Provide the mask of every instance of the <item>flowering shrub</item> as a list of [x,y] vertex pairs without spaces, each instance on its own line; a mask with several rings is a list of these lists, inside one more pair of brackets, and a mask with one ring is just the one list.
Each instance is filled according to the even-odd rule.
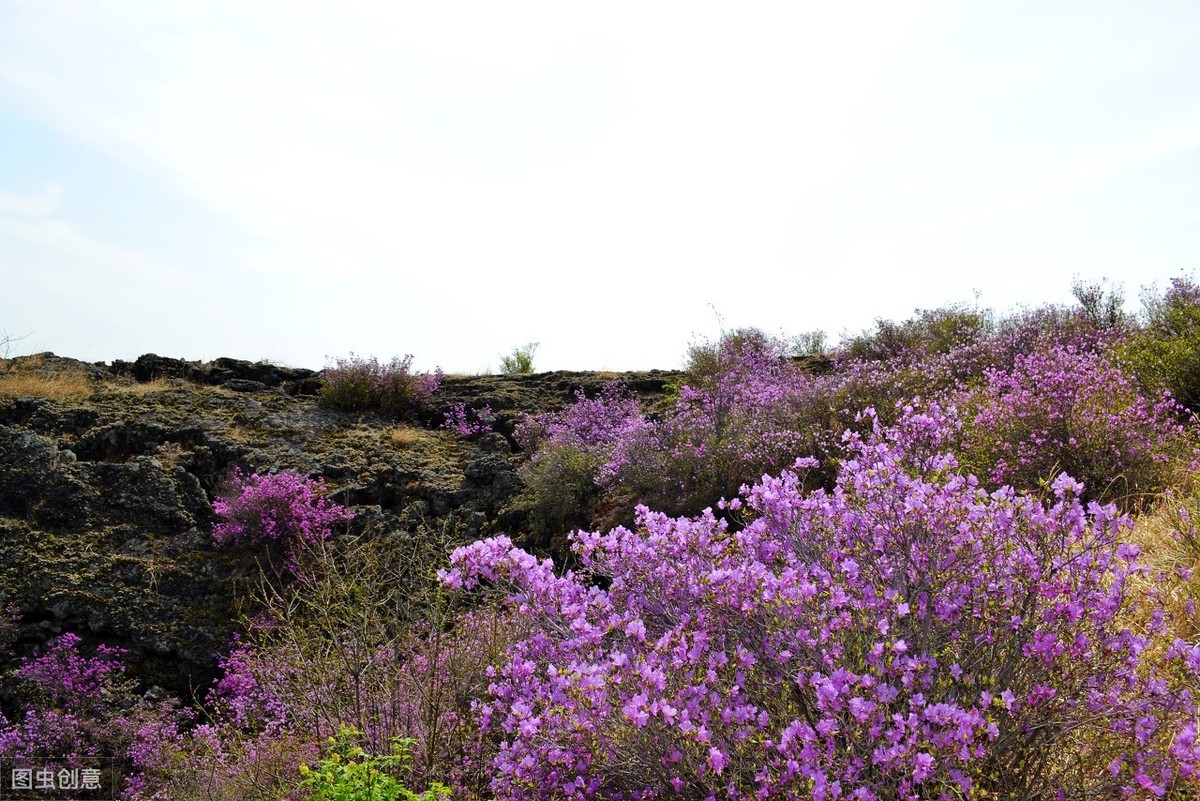
[[113,751],[120,751],[121,732],[114,732],[110,724],[113,711],[101,696],[119,688],[124,668],[120,661],[123,650],[100,645],[95,656],[85,657],[80,652],[81,638],[68,632],[51,642],[45,654],[24,660],[15,673],[24,690],[26,712],[21,720],[9,723],[0,716],[0,756],[12,759],[32,759],[64,756],[69,760],[118,755]]
[[874,329],[847,340],[840,349],[841,359],[853,361],[892,361],[899,359],[913,360],[943,354],[984,341],[992,335],[996,328],[996,321],[989,311],[970,308],[963,305],[954,305],[932,310],[918,310],[912,318],[899,323],[881,319],[876,321]]
[[1145,398],[1131,380],[1100,353],[1070,344],[1057,344],[1017,357],[1011,370],[987,369],[985,385],[955,397],[966,417],[962,449],[966,466],[994,484],[1011,484],[1020,491],[1034,490],[1061,470],[1083,480],[1094,497],[1131,502],[1167,485],[1172,457],[1188,455],[1189,436],[1181,422],[1183,410],[1167,395],[1155,402]]
[[514,434],[519,444],[536,457],[536,450],[547,443],[602,449],[610,445],[632,428],[637,428],[644,424],[638,402],[622,383],[614,381],[605,385],[595,398],[588,398],[581,388],[575,392],[576,401],[562,410],[525,418],[516,428]]
[[514,644],[497,670],[480,721],[503,737],[492,788],[500,798],[911,798],[957,798],[973,795],[1101,797],[1197,788],[1195,650],[1177,642],[1160,665],[1141,658],[1162,631],[1152,616],[1143,634],[1126,628],[1127,579],[1136,568],[1137,549],[1118,541],[1128,522],[1111,507],[1083,506],[1078,482],[1061,475],[1050,506],[1007,489],[990,494],[962,475],[944,447],[954,437],[951,421],[935,407],[906,413],[896,427],[875,426],[865,438],[851,437],[834,491],[805,493],[799,471],[768,477],[722,507],[747,518],[739,531],[711,514],[675,519],[639,508],[636,529],[574,534],[574,549],[584,571],[560,575],[501,536],[456,550],[442,580],[451,587],[499,589],[536,630]]
[[[517,429],[517,438],[526,448],[541,447],[534,454],[530,471],[544,474],[558,464],[595,464],[594,480],[611,498],[636,499],[670,510],[694,509],[707,499],[735,492],[742,482],[789,464],[809,440],[809,428],[797,423],[798,414],[808,407],[810,385],[786,357],[787,347],[754,331],[737,331],[713,345],[692,348],[689,382],[678,388],[678,401],[663,417],[653,421],[643,415],[635,400],[618,385],[609,386],[594,399],[583,398],[562,411],[535,418]],[[585,458],[564,459],[564,448],[583,454]],[[578,474],[571,474],[570,487],[578,486]]]
[[514,430],[515,439],[532,457],[519,471],[526,486],[521,502],[530,514],[530,526],[535,535],[552,540],[566,532],[570,527],[588,525],[591,510],[600,493],[598,478],[617,444],[634,436],[649,425],[641,412],[637,399],[620,382],[611,382],[603,387],[595,398],[588,398],[581,389],[576,392],[576,401],[562,410],[525,418]]
[[139,743],[165,727],[174,727],[179,712],[172,703],[155,706],[133,694],[132,683],[124,679],[123,649],[99,644],[91,657],[82,653],[82,639],[68,632],[51,641],[42,655],[23,659],[15,671],[13,684],[24,707],[23,715],[10,722],[0,715],[0,762],[49,763],[53,761],[74,767],[89,768],[102,767],[102,787],[121,786],[122,777],[127,778],[130,787],[137,785],[137,776],[125,777],[127,762],[136,764]]
[[449,411],[444,413],[444,421],[440,428],[451,430],[466,438],[472,438],[484,433],[491,432],[494,418],[490,405],[484,405],[480,410],[468,409],[464,403],[455,403]]
[[310,736],[286,731],[243,732],[219,719],[184,729],[176,725],[165,725],[146,732],[131,750],[134,766],[140,771],[129,779],[124,801],[208,801],[212,799],[238,799],[242,801],[302,801],[297,786],[301,778],[299,767],[317,759],[319,753]]
[[411,369],[412,355],[406,355],[403,359],[396,357],[382,365],[375,357],[365,358],[352,354],[348,357],[336,359],[333,365],[323,371],[319,400],[322,405],[345,411],[378,410],[395,415],[405,415],[415,409],[429,404],[443,377],[440,368],[433,373],[413,373]]
[[[425,530],[401,546],[392,538],[339,540],[337,552],[320,543],[310,555],[311,566],[292,583],[266,595],[264,608],[221,661],[220,674],[206,700],[209,721],[188,731],[174,731],[146,745],[141,762],[147,790],[155,788],[167,798],[307,799],[309,794],[297,789],[302,764],[315,765],[326,740],[348,727],[359,731],[354,743],[370,754],[388,754],[397,737],[407,742],[405,782],[425,788],[440,780],[454,789],[455,797],[478,797],[486,787],[496,746],[479,728],[470,712],[473,701],[486,695],[488,665],[499,661],[507,642],[526,626],[509,613],[479,606],[457,613],[434,580],[434,564],[445,564],[445,543],[439,533]],[[210,795],[192,795],[192,787],[205,780],[216,789]]]
[[229,492],[214,499],[213,507],[220,520],[213,528],[213,535],[218,544],[244,543],[254,545],[275,543],[283,545],[290,569],[295,567],[297,558],[302,549],[328,537],[335,522],[350,520],[354,516],[350,510],[323,497],[325,489],[324,481],[291,472],[245,475],[235,466]]

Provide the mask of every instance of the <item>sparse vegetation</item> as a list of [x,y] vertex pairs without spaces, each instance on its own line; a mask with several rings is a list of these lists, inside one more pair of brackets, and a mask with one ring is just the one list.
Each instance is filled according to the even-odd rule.
[[540,343],[534,342],[515,348],[510,354],[501,356],[501,374],[508,375],[520,375],[534,373],[534,356]]
[[92,392],[93,388],[86,375],[80,370],[62,370],[48,373],[43,356],[39,355],[0,361],[0,398],[40,397],[58,401],[75,400],[85,398]]

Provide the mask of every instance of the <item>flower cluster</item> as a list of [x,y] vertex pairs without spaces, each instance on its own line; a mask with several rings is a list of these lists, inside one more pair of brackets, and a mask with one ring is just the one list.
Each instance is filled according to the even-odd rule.
[[520,471],[526,487],[524,502],[530,516],[530,526],[534,534],[550,540],[560,537],[568,529],[589,523],[591,507],[600,493],[598,482],[601,470],[619,443],[637,437],[649,424],[641,412],[637,399],[619,382],[610,382],[592,399],[581,390],[576,391],[576,402],[559,411],[527,417],[517,425],[514,434],[517,441],[532,456]]
[[703,370],[694,371],[693,384],[681,386],[675,407],[659,421],[625,433],[615,445],[598,478],[605,484],[622,484],[643,502],[671,511],[695,510],[714,497],[733,494],[746,479],[788,466],[798,453],[809,452],[807,427],[797,424],[811,397],[812,384],[784,357],[783,344],[763,336],[740,332],[720,342],[702,362]]
[[[456,550],[442,580],[451,587],[500,589],[536,626],[498,667],[480,721],[503,738],[492,789],[501,798],[654,798],[672,795],[738,798],[957,798],[976,792],[1035,795],[1051,788],[1095,798],[1196,786],[1195,697],[1179,674],[1196,652],[1178,643],[1163,664],[1142,658],[1162,631],[1132,632],[1121,623],[1138,551],[1119,540],[1129,523],[1112,507],[1084,506],[1078,481],[1060,475],[1049,506],[1007,488],[990,494],[957,473],[955,460],[940,447],[953,437],[953,420],[935,406],[906,412],[896,428],[873,424],[867,437],[850,437],[834,491],[805,492],[802,471],[784,471],[720,506],[746,521],[740,530],[711,514],[673,519],[639,507],[636,529],[574,534],[574,549],[583,572],[562,574],[499,537]],[[1056,758],[1063,748],[1079,749],[1074,764]],[[1089,751],[1099,741],[1112,750]]]
[[215,499],[213,503],[214,512],[222,519],[213,528],[214,537],[219,544],[279,542],[312,544],[329,536],[335,523],[351,519],[354,515],[350,510],[325,498],[325,486],[323,481],[292,472],[247,475],[235,466],[233,473],[230,492]]
[[1103,354],[1071,344],[1057,344],[1017,356],[1011,369],[987,369],[983,386],[957,393],[953,398],[969,418],[962,446],[963,458],[970,468],[996,485],[1009,484],[1023,491],[1033,490],[1060,470],[1082,479],[1096,497],[1132,500],[1165,487],[1171,457],[1186,455],[1189,436],[1183,424],[1184,410],[1167,394],[1155,402],[1144,397],[1132,381]]
[[[50,642],[43,654],[22,659],[6,686],[14,689],[24,708],[19,718],[10,722],[0,715],[0,761],[33,762],[59,760],[71,766],[92,768],[105,765],[121,765],[126,759],[137,765],[140,743],[157,738],[164,730],[174,730],[181,714],[173,703],[155,705],[133,694],[132,683],[124,679],[124,649],[99,644],[92,655],[84,655],[82,638],[69,632]],[[116,786],[126,777],[128,793],[140,782],[138,776],[122,777],[111,767],[105,767],[102,786]]]
[[606,384],[594,398],[588,398],[581,388],[575,392],[575,402],[561,410],[525,418],[515,429],[515,437],[522,447],[536,456],[537,450],[547,444],[584,448],[609,445],[643,426],[645,422],[637,400],[622,383],[614,381]]
[[451,430],[466,438],[472,438],[493,430],[492,425],[494,417],[491,407],[486,404],[480,409],[469,409],[463,402],[452,405],[450,411],[443,412],[444,420],[440,428]]

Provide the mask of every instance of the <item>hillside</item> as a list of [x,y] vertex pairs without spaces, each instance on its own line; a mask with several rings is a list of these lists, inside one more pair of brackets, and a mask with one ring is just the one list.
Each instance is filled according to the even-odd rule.
[[[133,675],[185,697],[204,692],[213,680],[216,654],[224,650],[241,617],[249,611],[250,580],[257,576],[254,550],[221,551],[214,546],[212,502],[236,466],[251,472],[296,471],[326,479],[332,499],[355,510],[352,534],[416,537],[448,527],[469,540],[503,531],[522,541],[523,514],[510,503],[522,487],[511,427],[520,416],[561,408],[579,388],[595,394],[604,383],[617,379],[652,399],[675,374],[660,371],[630,374],[557,373],[505,376],[449,376],[442,382],[437,404],[410,421],[323,409],[316,402],[319,373],[228,359],[199,363],[147,355],[131,363],[89,364],[47,353],[10,359],[0,401],[0,600],[19,609],[18,654],[66,631],[128,649]],[[460,402],[494,409],[496,433],[471,442],[439,429],[443,409]]]
[[131,363],[87,364],[43,353],[0,363],[0,673],[0,759],[78,764],[108,758],[102,777],[128,801],[354,798],[382,781],[390,798],[618,799],[1183,798],[1200,794],[1200,431],[1200,286],[1180,278],[1136,318],[1098,287],[1077,286],[1077,304],[998,314],[958,305],[885,322],[830,349],[814,334],[787,340],[744,328],[690,347],[682,372],[446,376],[410,372],[410,359],[340,358],[320,373],[228,359],[197,363],[146,355]]

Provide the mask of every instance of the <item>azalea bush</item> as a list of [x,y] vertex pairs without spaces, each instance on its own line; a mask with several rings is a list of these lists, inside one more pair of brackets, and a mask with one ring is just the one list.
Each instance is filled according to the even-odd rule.
[[[563,513],[559,500],[569,498],[567,509],[585,510],[601,497],[628,502],[628,516],[638,500],[672,512],[698,508],[711,498],[735,492],[741,483],[788,465],[798,452],[811,451],[825,429],[819,425],[827,416],[817,385],[788,359],[789,345],[749,329],[730,333],[718,343],[692,346],[688,376],[675,390],[676,401],[665,413],[650,417],[624,387],[613,383],[591,400],[579,392],[575,403],[560,411],[536,416],[517,427],[517,439],[532,456],[525,472],[531,506],[545,523],[579,519]],[[557,492],[558,476],[567,476],[563,493]]]
[[958,304],[931,310],[918,310],[913,317],[901,322],[879,319],[872,330],[850,338],[839,348],[842,359],[868,361],[890,361],[902,358],[911,360],[943,354],[984,341],[994,334],[997,324],[995,316],[989,311]]
[[351,354],[347,357],[337,359],[322,372],[319,401],[324,406],[345,411],[377,410],[394,416],[404,416],[429,405],[443,377],[440,368],[431,373],[414,372],[411,368],[412,356],[394,357],[387,363],[382,363],[375,357],[363,357]]
[[515,439],[531,457],[519,470],[526,488],[519,502],[529,514],[529,524],[533,534],[545,542],[555,541],[570,529],[588,525],[594,508],[601,495],[601,471],[609,462],[618,444],[635,436],[649,425],[636,398],[620,382],[611,382],[591,399],[580,389],[575,394],[575,402],[558,411],[525,417],[515,428]]
[[154,703],[136,695],[134,683],[125,677],[124,649],[101,644],[88,649],[78,635],[66,632],[48,643],[41,653],[23,658],[4,684],[15,691],[19,713],[10,721],[0,714],[0,763],[33,767],[62,766],[100,770],[99,787],[131,794],[138,785],[137,755],[140,743],[165,727],[173,728],[182,715],[174,702]]
[[658,420],[624,428],[599,477],[603,484],[623,486],[633,498],[671,513],[697,509],[720,495],[733,495],[742,483],[791,464],[797,454],[809,452],[812,429],[803,416],[811,407],[812,384],[787,357],[787,344],[752,331],[737,331],[707,350],[693,348],[688,382],[679,388],[675,406]]
[[1160,648],[1161,661],[1142,658],[1162,637],[1161,624],[1131,611],[1127,583],[1137,570],[1138,549],[1121,543],[1129,524],[1114,507],[1084,506],[1080,483],[1060,475],[1048,504],[1007,489],[990,493],[960,473],[946,446],[953,436],[953,420],[935,408],[906,411],[896,427],[873,426],[867,437],[851,437],[833,492],[803,490],[807,460],[719,505],[742,519],[736,527],[710,513],[675,519],[640,507],[635,528],[572,535],[581,571],[562,575],[500,536],[458,549],[442,579],[451,587],[498,592],[536,628],[508,650],[481,709],[481,723],[503,737],[491,789],[501,798],[654,798],[675,795],[716,798],[956,798],[993,793],[1009,796],[1086,798],[1197,790],[1196,683],[1200,652],[1180,641]]
[[1062,470],[1084,481],[1092,498],[1122,501],[1127,507],[1167,487],[1176,461],[1190,456],[1192,441],[1184,424],[1186,413],[1168,394],[1153,400],[1143,395],[1137,385],[1103,353],[1072,343],[1051,345],[1017,357],[1011,369],[986,369],[984,385],[954,396],[964,412],[964,433],[961,445],[962,459],[967,467],[996,486],[1009,484],[1021,491],[1035,491]]
[[213,509],[219,520],[213,527],[213,537],[219,545],[244,544],[253,546],[272,545],[282,547],[288,569],[294,571],[302,551],[329,537],[338,522],[350,520],[354,515],[349,509],[326,498],[324,481],[293,472],[247,475],[235,466],[227,491],[214,500]]
[[472,409],[467,407],[465,403],[457,403],[452,405],[449,411],[443,413],[443,421],[441,428],[453,431],[465,438],[472,439],[493,430],[492,424],[494,417],[490,405],[485,404],[481,409]]
[[524,623],[505,610],[462,603],[463,598],[449,597],[435,580],[436,567],[445,564],[447,531],[422,531],[419,535],[343,538],[336,543],[317,542],[292,583],[264,592],[259,610],[220,660],[219,675],[205,701],[205,723],[168,733],[143,748],[144,784],[173,799],[206,798],[192,789],[205,784],[222,789],[212,797],[307,799],[319,785],[300,786],[302,766],[310,766],[309,776],[330,776],[326,739],[353,728],[353,746],[370,755],[389,755],[396,740],[405,741],[405,770],[390,775],[410,787],[433,787],[441,781],[459,797],[479,797],[487,787],[498,743],[476,723],[471,706],[486,695],[489,664],[498,663],[509,641],[524,629]]

